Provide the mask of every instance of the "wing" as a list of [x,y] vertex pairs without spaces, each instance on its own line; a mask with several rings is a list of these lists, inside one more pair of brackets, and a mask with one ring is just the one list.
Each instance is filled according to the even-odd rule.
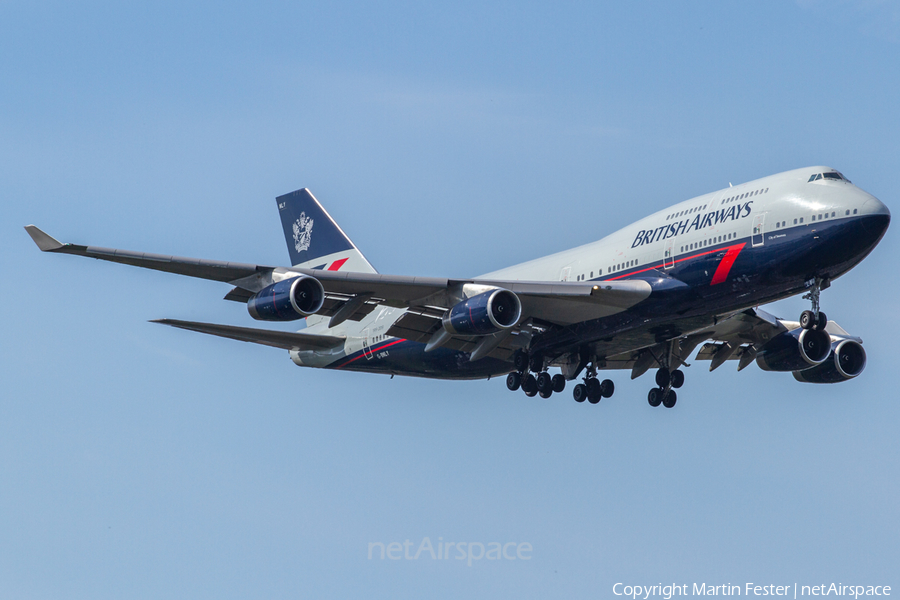
[[271,268],[247,264],[180,257],[90,246],[61,243],[32,224],[24,227],[41,251],[77,255],[194,277],[224,282],[229,282],[246,278],[265,272]]
[[291,350],[325,350],[335,348],[343,345],[345,341],[343,337],[324,335],[275,331],[196,322],[167,319],[151,320],[151,322],[232,339]]
[[331,327],[347,319],[359,320],[377,305],[414,309],[415,314],[432,318],[427,328],[414,326],[412,317],[404,326],[424,334],[434,328],[444,311],[465,298],[466,286],[502,287],[516,293],[522,302],[523,320],[534,319],[546,324],[567,325],[622,312],[649,296],[653,288],[645,281],[615,281],[596,284],[583,282],[514,281],[418,277],[266,266],[182,257],[63,243],[30,224],[25,229],[42,251],[77,255],[194,277],[230,283],[235,287],[226,295],[226,299],[246,302],[253,294],[278,281],[301,274],[314,277],[322,283],[327,295],[326,304],[320,314],[332,317]]

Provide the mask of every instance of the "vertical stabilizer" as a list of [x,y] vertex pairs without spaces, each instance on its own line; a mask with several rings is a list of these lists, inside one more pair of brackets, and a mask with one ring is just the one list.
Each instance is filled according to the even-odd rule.
[[309,269],[338,270],[372,273],[377,272],[307,188],[277,197],[277,202],[292,265]]

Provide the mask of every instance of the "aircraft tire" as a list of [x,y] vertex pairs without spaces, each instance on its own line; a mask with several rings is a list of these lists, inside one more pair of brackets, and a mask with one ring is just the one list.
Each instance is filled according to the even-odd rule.
[[515,370],[521,373],[527,370],[528,366],[528,354],[521,350],[517,350],[513,357],[513,361]]
[[552,377],[552,390],[556,393],[560,393],[564,391],[566,385],[566,381],[565,377],[561,374],[557,374]]
[[820,310],[818,317],[816,325],[816,329],[823,330],[823,331],[827,328],[828,320],[826,314]]
[[583,384],[576,384],[573,389],[573,397],[576,402],[583,403],[587,397],[587,387]]
[[512,372],[507,375],[506,382],[507,386],[510,391],[515,391],[519,389],[521,385],[522,381],[522,375],[518,372]]
[[677,399],[677,395],[674,390],[670,390],[665,396],[662,401],[663,405],[667,408],[672,408],[675,406]]
[[813,329],[816,324],[816,318],[814,313],[810,310],[806,310],[801,313],[799,321],[801,328],[806,329]]
[[683,386],[685,378],[683,371],[679,370],[674,370],[671,375],[671,384],[673,388],[679,388]]
[[540,391],[539,394],[542,398],[546,399],[550,398],[553,392],[552,389],[548,389],[550,390]]
[[534,375],[528,373],[523,379],[521,383],[521,388],[527,396],[532,397],[536,395],[538,391],[536,381]]
[[537,382],[537,388],[539,392],[547,392],[552,393],[553,389],[553,383],[552,378],[548,372],[543,371],[538,374],[536,382]]
[[614,393],[615,389],[614,382],[609,379],[605,379],[601,384],[600,389],[601,396],[605,398],[610,398]]
[[662,390],[658,388],[652,388],[648,394],[648,402],[651,407],[657,407],[661,404],[662,400]]
[[669,369],[661,368],[657,371],[655,379],[656,383],[660,388],[664,388],[668,386],[670,382],[671,378],[670,374],[668,370]]

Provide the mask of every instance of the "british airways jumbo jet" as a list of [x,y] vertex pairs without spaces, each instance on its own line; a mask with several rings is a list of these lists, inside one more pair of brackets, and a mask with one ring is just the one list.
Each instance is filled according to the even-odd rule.
[[[818,166],[785,172],[687,200],[645,218],[598,241],[467,280],[380,275],[306,188],[276,198],[293,267],[276,267],[203,260],[62,243],[32,225],[25,228],[42,251],[80,255],[231,284],[225,299],[245,303],[252,318],[263,321],[306,320],[306,327],[297,333],[166,319],[155,322],[204,333],[286,349],[294,363],[301,366],[447,379],[478,379],[505,374],[508,389],[548,398],[574,380],[573,399],[594,404],[615,392],[611,379],[600,380],[599,372],[627,369],[634,379],[655,368],[655,384],[648,393],[649,405],[674,407],[691,354],[701,345],[695,360],[708,360],[712,371],[729,360],[737,361],[739,371],[755,361],[763,370],[792,372],[798,382],[835,383],[859,376],[867,361],[862,342],[828,319],[820,307],[820,292],[866,257],[884,236],[891,218],[887,207],[834,169]],[[804,292],[812,304],[795,322],[772,317],[757,306]]]

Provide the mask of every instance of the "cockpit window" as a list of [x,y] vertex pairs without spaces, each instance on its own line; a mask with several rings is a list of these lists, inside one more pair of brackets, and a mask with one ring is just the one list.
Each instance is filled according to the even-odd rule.
[[850,184],[850,180],[845,177],[839,172],[835,172],[821,173],[811,175],[807,182],[811,182],[823,179],[839,180],[843,180],[849,182]]

